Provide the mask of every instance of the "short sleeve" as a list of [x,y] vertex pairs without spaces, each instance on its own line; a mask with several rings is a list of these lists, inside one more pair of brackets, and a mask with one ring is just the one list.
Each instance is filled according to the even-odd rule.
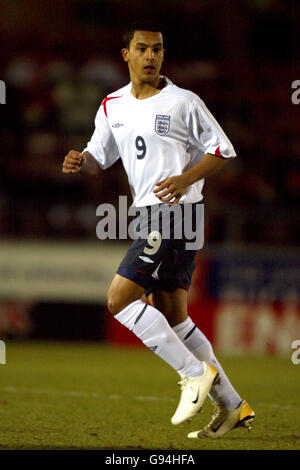
[[199,97],[195,97],[192,101],[189,102],[188,136],[189,144],[193,147],[195,147],[205,154],[209,153],[215,155],[225,158],[237,157],[235,151],[230,141],[214,117],[207,108],[203,101]]
[[119,156],[118,148],[106,117],[103,111],[103,106],[100,106],[95,118],[95,129],[93,134],[91,138],[83,152],[87,151],[95,158],[101,169],[105,169],[111,166],[118,160]]

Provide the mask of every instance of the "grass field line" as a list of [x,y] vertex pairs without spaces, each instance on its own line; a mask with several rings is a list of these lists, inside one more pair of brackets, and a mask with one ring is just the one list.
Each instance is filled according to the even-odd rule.
[[[102,394],[95,392],[72,391],[68,390],[59,390],[47,389],[33,388],[9,386],[1,387],[0,388],[3,392],[20,393],[45,394],[46,395],[62,396],[103,399],[104,398],[111,400],[115,400],[128,399],[128,396],[123,395],[119,394]],[[160,401],[165,402],[176,401],[178,400],[172,397],[168,397],[149,395],[133,395],[132,398],[133,400],[144,401]],[[256,407],[266,407],[275,408],[292,409],[296,409],[300,408],[300,406],[294,405],[285,405],[280,403],[272,402],[266,403],[260,402],[255,404]]]
[[[106,398],[110,400],[120,400],[124,398],[128,398],[127,396],[118,394],[102,394],[94,392],[73,391],[65,390],[42,389],[38,388],[31,388],[23,387],[19,388],[12,386],[7,386],[3,387],[0,387],[0,389],[6,392],[17,393],[26,393],[39,394],[67,396],[73,397],[92,398],[101,399]],[[141,395],[133,395],[132,398],[133,400],[144,401],[177,401],[173,398],[169,397],[160,397],[149,395],[145,396]]]

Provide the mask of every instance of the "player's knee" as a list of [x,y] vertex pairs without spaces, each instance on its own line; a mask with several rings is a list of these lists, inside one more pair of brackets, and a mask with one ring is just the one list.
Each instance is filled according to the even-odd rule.
[[112,282],[108,290],[107,297],[107,305],[108,309],[113,315],[117,315],[119,313],[134,301],[139,300],[142,296],[144,289],[130,281],[120,277],[122,276],[116,276]]
[[107,305],[109,312],[113,314],[114,316],[118,314],[119,313],[131,303],[128,299],[114,291],[112,291],[108,293],[107,298]]
[[118,298],[111,296],[113,295],[108,295],[107,300],[107,306],[109,311],[112,315],[116,315],[122,310],[119,299]]

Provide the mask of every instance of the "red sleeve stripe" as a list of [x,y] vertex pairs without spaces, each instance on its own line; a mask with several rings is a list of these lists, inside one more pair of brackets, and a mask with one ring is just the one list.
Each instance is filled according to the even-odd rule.
[[215,151],[215,155],[221,157],[223,157],[224,158],[220,151],[220,144]]
[[101,105],[103,105],[105,115],[107,116],[105,117],[109,117],[107,115],[107,107],[106,105],[108,101],[114,99],[122,97],[120,96],[116,96],[112,97],[107,97],[102,101]]

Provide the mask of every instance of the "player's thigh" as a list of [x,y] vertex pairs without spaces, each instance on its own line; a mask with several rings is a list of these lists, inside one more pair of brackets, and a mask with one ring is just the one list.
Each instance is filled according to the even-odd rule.
[[109,311],[114,315],[118,314],[122,310],[128,305],[133,302],[141,298],[144,292],[144,288],[140,286],[134,282],[116,273],[113,279],[108,290],[107,299],[107,303]]
[[180,288],[171,293],[163,290],[154,291],[149,297],[150,303],[162,313],[163,313],[167,320],[171,326],[175,326],[183,321],[187,318],[187,290]]

